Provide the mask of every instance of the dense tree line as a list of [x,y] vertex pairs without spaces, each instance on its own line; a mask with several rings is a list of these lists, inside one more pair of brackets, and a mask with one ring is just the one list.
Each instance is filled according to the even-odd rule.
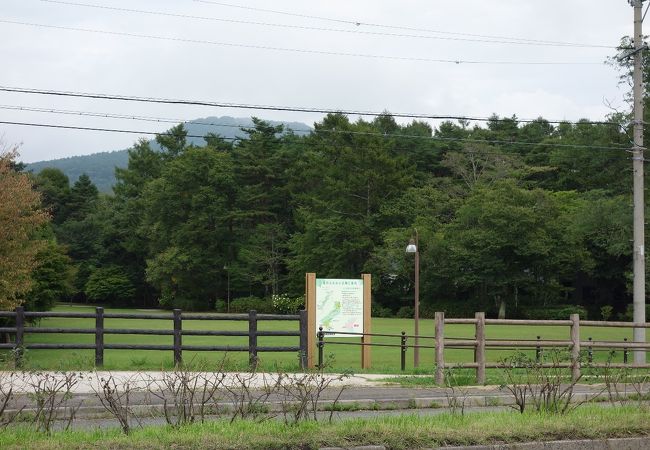
[[269,298],[272,294],[302,295],[305,272],[315,272],[322,277],[358,277],[361,272],[373,273],[373,291],[377,312],[408,314],[412,301],[413,259],[403,251],[416,228],[420,239],[422,309],[426,311],[442,310],[461,315],[477,310],[514,317],[562,305],[581,305],[597,318],[601,307],[609,305],[622,314],[630,301],[631,251],[630,161],[623,147],[630,144],[625,130],[617,125],[584,122],[553,125],[542,119],[521,124],[514,118],[493,117],[484,127],[446,121],[433,130],[426,122],[397,123],[388,113],[370,121],[329,113],[309,135],[299,136],[259,119],[235,142],[209,134],[204,147],[188,144],[182,124],[157,137],[155,148],[143,139],[130,150],[128,167],[116,170],[115,195],[101,195],[84,174],[72,184],[58,169],[45,169],[34,179],[51,214],[55,242],[65,248],[74,268],[70,299],[128,305],[208,309],[228,296]]

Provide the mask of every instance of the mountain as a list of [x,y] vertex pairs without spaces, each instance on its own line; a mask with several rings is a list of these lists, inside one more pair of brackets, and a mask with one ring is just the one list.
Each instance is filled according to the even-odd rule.
[[[81,174],[86,173],[101,192],[111,192],[112,188],[116,181],[114,173],[116,167],[126,167],[128,163],[128,149],[109,152],[103,152],[86,155],[36,162],[27,164],[25,170],[34,173],[38,173],[45,168],[58,168],[66,174],[73,184]],[[224,116],[201,118],[184,123],[189,135],[202,136],[210,132],[217,134],[225,138],[240,138],[246,135],[240,128],[249,128],[253,126],[251,118],[237,118]],[[307,134],[312,129],[307,125],[300,122],[289,122],[267,121],[273,125],[284,125],[286,130],[292,130],[297,134]],[[199,146],[205,146],[204,138],[188,137],[187,142]],[[157,144],[152,140],[152,148],[159,148]]]

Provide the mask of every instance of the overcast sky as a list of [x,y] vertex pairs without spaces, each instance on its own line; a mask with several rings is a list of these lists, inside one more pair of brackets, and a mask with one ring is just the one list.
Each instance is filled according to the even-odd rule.
[[[0,25],[0,86],[242,103],[375,111],[486,116],[495,113],[504,116],[574,120],[581,118],[602,119],[609,111],[606,101],[625,111],[624,88],[618,86],[618,72],[602,63],[624,35],[632,33],[633,11],[626,0],[326,0],[317,1],[279,0],[225,0],[218,2],[187,0],[69,0],[77,5],[37,0],[1,0]],[[24,107],[186,119],[223,115],[297,121],[313,124],[321,116],[294,112],[252,111],[222,108],[144,104],[0,92],[0,121],[26,122],[164,132],[170,124],[21,111],[6,107]],[[0,124],[0,133],[6,143],[22,143],[21,160],[28,162],[128,148],[139,135],[46,129]],[[6,21],[235,44],[231,46],[134,37],[14,24]],[[513,41],[505,38],[582,43],[604,47],[549,46],[486,42],[479,41]],[[84,7],[79,3],[115,8],[123,8],[203,17],[197,19]],[[442,63],[422,59],[494,62],[527,62],[580,63],[563,65]],[[345,55],[282,51],[278,48],[349,54]],[[357,55],[398,56],[408,59],[369,58]],[[403,28],[376,27],[369,24],[386,25]]]

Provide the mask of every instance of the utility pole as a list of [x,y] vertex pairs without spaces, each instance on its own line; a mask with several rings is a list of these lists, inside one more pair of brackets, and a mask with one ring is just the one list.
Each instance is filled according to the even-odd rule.
[[[633,238],[634,242],[633,257],[633,322],[638,323],[644,323],[646,319],[645,314],[645,260],[644,237],[644,162],[643,129],[644,125],[643,116],[643,86],[642,61],[644,47],[642,29],[642,6],[643,0],[628,0],[634,9],[634,61],[633,84],[634,118],[634,145],[632,149],[633,158]],[[633,334],[634,342],[646,343],[645,328],[634,328]],[[634,351],[634,364],[643,364],[646,360],[645,349],[638,349]]]

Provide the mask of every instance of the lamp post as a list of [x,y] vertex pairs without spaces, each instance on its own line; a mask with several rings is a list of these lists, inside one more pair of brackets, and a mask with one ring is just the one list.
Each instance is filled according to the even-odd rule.
[[414,367],[419,367],[419,258],[418,233],[415,229],[415,238],[410,239],[408,246],[406,248],[406,253],[415,253],[415,276],[414,313],[414,331],[415,335],[414,352]]
[[224,265],[223,268],[226,271],[227,275],[227,313],[229,313],[230,293],[230,276],[229,267],[226,265]]

